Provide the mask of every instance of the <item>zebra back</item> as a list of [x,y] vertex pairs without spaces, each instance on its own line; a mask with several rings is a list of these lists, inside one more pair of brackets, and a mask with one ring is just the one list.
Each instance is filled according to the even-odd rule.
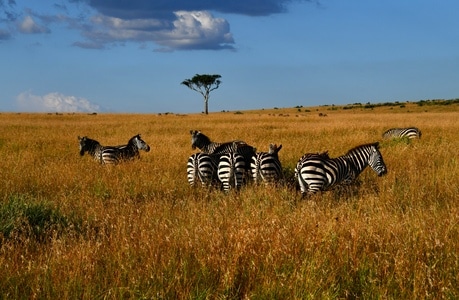
[[187,178],[190,186],[194,186],[199,181],[203,187],[207,186],[211,186],[212,182],[216,179],[217,163],[215,157],[201,152],[190,155],[188,160],[187,167]]
[[389,129],[383,133],[383,137],[384,139],[395,138],[403,138],[405,137],[410,139],[417,138],[421,138],[422,133],[421,132],[417,127],[408,127],[406,128],[393,128]]
[[281,144],[278,148],[276,144],[270,144],[269,151],[267,152],[258,152],[252,157],[251,166],[251,174],[253,179],[256,183],[261,181],[267,184],[272,183],[278,180],[282,177],[282,167],[280,161],[278,157],[278,153],[282,147]]
[[222,184],[223,190],[228,191],[231,189],[240,189],[243,183],[245,170],[245,162],[244,157],[240,154],[236,152],[231,152],[223,154],[219,157],[218,170],[218,178]]

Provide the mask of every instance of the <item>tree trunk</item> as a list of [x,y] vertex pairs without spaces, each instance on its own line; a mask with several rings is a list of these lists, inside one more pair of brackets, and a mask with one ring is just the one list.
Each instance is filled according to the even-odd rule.
[[208,115],[208,103],[209,95],[205,95],[204,99],[205,103],[205,114]]

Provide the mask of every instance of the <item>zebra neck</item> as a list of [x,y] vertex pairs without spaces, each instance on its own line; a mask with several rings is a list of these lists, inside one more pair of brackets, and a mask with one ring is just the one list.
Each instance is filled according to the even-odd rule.
[[363,157],[361,153],[360,155],[356,153],[351,153],[345,156],[350,165],[353,169],[356,174],[355,173],[356,176],[360,174],[368,165],[368,158],[364,156]]

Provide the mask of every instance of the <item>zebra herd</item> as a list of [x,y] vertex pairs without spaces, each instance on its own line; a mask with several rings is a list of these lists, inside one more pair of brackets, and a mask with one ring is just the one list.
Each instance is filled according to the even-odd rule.
[[[200,131],[190,130],[192,149],[200,148],[201,152],[194,153],[189,157],[187,167],[187,176],[189,184],[193,186],[200,182],[203,187],[219,184],[223,190],[238,189],[243,185],[246,177],[252,178],[255,183],[262,182],[266,184],[278,182],[283,176],[282,166],[277,153],[281,150],[282,145],[271,144],[267,152],[257,152],[255,148],[240,140],[223,143],[214,142]],[[296,164],[294,176],[303,196],[309,196],[321,191],[327,190],[340,185],[351,184],[368,165],[380,176],[387,174],[387,169],[379,148],[379,142],[375,142],[358,146],[351,149],[344,155],[334,158],[329,157],[328,152],[316,153],[307,153],[300,158]],[[409,128],[394,128],[387,131],[383,134],[383,138],[413,138],[422,136],[420,130],[414,127]]]
[[[201,151],[193,154],[188,158],[187,167],[187,179],[190,186],[200,185],[206,187],[218,186],[226,192],[239,189],[249,181],[266,185],[278,183],[283,177],[283,170],[278,154],[283,145],[270,144],[267,152],[257,152],[256,148],[241,140],[236,140],[222,143],[214,142],[200,131],[190,129],[192,150],[197,148]],[[380,177],[388,172],[379,148],[379,142],[360,145],[351,149],[344,155],[334,158],[329,157],[328,152],[316,153],[306,153],[298,160],[294,172],[294,177],[303,196],[309,196],[321,191],[325,191],[337,186],[350,184],[355,181],[362,171],[369,165]],[[81,157],[87,152],[97,161],[102,164],[114,164],[140,157],[139,150],[150,151],[150,147],[138,134],[132,137],[126,145],[112,146],[103,146],[97,141],[86,137],[78,137]],[[383,139],[396,138],[421,138],[421,132],[418,128],[411,127],[407,128],[392,128],[383,133]]]

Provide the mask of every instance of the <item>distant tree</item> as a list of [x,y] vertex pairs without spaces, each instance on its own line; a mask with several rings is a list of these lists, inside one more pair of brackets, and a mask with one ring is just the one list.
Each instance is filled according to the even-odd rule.
[[210,92],[218,88],[221,83],[221,76],[217,74],[213,75],[201,74],[196,74],[193,78],[184,80],[181,84],[182,84],[193,90],[198,92],[204,97],[205,109],[205,114],[208,114],[208,103]]

